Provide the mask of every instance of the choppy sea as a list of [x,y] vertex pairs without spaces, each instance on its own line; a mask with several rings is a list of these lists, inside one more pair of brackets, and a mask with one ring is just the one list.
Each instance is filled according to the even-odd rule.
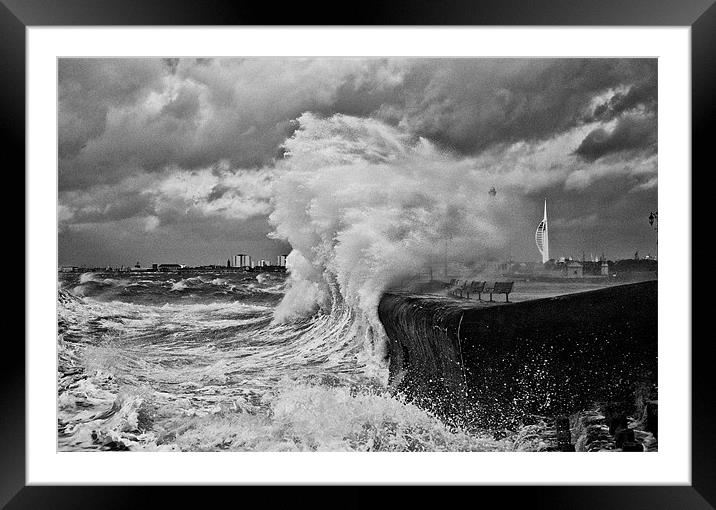
[[545,422],[515,431],[465,430],[446,424],[387,388],[387,368],[366,354],[358,324],[348,307],[289,322],[276,322],[274,312],[284,294],[286,279],[282,273],[225,272],[181,272],[169,273],[61,273],[59,277],[58,324],[58,449],[62,451],[94,450],[203,451],[453,451],[544,450],[554,446],[555,431]]

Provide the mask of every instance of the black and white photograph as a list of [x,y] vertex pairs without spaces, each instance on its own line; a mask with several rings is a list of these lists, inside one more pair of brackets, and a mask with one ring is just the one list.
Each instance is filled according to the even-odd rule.
[[658,58],[172,57],[66,57],[57,59],[57,450],[61,452],[613,452],[658,453],[658,70]]

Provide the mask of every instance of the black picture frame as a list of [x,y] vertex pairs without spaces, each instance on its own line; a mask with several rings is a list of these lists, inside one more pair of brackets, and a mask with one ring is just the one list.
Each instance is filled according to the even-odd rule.
[[[352,5],[352,12],[339,17],[336,5],[307,4],[298,2],[282,5],[224,0],[185,1],[171,0],[0,0],[0,67],[2,71],[0,139],[18,168],[25,168],[25,88],[26,28],[31,26],[140,25],[413,25],[691,26],[692,117],[692,191],[707,192],[705,186],[694,186],[713,166],[711,133],[716,111],[716,9],[715,0],[506,0],[392,1],[368,0]],[[688,486],[622,486],[478,487],[479,499],[473,494],[466,496],[476,505],[486,496],[497,496],[502,506],[524,505],[533,508],[687,508],[716,508],[716,444],[712,432],[714,420],[713,374],[716,360],[709,333],[695,334],[693,318],[708,303],[693,296],[672,296],[692,300],[692,484]],[[25,349],[15,335],[6,335],[3,347],[5,362],[0,373],[0,508],[126,508],[148,503],[159,496],[159,489],[148,487],[58,487],[25,486]],[[692,195],[692,232],[704,231],[710,212],[694,208],[705,203]],[[353,488],[341,506],[367,506],[371,499],[362,489]],[[708,260],[703,242],[698,249],[692,246],[692,260]],[[425,501],[421,490],[414,490],[402,503],[414,498]],[[184,498],[185,490],[175,488],[175,495]],[[211,498],[220,498],[226,488]],[[246,502],[251,497],[242,488]],[[690,341],[684,338],[669,341]]]

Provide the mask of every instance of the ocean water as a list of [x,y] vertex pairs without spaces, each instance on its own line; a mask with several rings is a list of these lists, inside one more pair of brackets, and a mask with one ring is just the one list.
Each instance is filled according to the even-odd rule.
[[467,431],[449,426],[390,390],[387,385],[387,366],[366,348],[362,324],[348,307],[334,307],[329,314],[318,311],[310,317],[279,322],[274,314],[285,293],[286,277],[279,273],[182,272],[178,273],[60,273],[58,311],[58,449],[62,451],[93,450],[202,451],[482,451],[544,448],[549,446],[553,431],[530,428],[507,436],[490,431]]
[[[376,311],[383,293],[449,257],[456,274],[495,281],[497,275],[483,276],[483,260],[503,258],[511,239],[524,234],[515,211],[529,211],[531,207],[493,165],[460,160],[423,138],[416,138],[373,119],[339,115],[326,118],[305,112],[297,119],[298,129],[284,142],[285,156],[263,172],[271,205],[269,236],[292,247],[286,263],[290,274],[210,272],[144,273],[71,273],[59,275],[58,316],[58,449],[63,450],[274,451],[411,451],[542,450],[555,448],[555,428],[540,419],[518,430],[466,430],[448,425],[407,401],[387,385],[386,337]],[[537,283],[514,294],[514,300],[543,296],[556,288]],[[566,285],[556,293],[575,291],[575,285]],[[501,191],[492,197],[486,192],[493,186]]]

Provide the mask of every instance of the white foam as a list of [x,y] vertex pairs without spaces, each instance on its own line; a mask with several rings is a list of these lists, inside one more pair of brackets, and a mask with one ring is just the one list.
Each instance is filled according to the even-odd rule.
[[322,119],[307,113],[298,118],[300,127],[286,143],[287,157],[280,165],[273,191],[274,210],[269,218],[275,229],[271,236],[288,241],[294,249],[286,260],[290,274],[287,291],[275,314],[276,321],[287,320],[346,305],[355,310],[357,320],[362,323],[367,347],[379,357],[383,356],[385,335],[377,314],[378,303],[384,291],[402,278],[418,273],[427,265],[443,260],[447,240],[451,244],[451,257],[470,263],[487,257],[506,243],[507,202],[500,198],[491,198],[488,193],[491,186],[499,186],[500,177],[483,168],[477,168],[474,160],[461,159],[442,152],[426,140],[414,138],[377,120],[338,115]]

